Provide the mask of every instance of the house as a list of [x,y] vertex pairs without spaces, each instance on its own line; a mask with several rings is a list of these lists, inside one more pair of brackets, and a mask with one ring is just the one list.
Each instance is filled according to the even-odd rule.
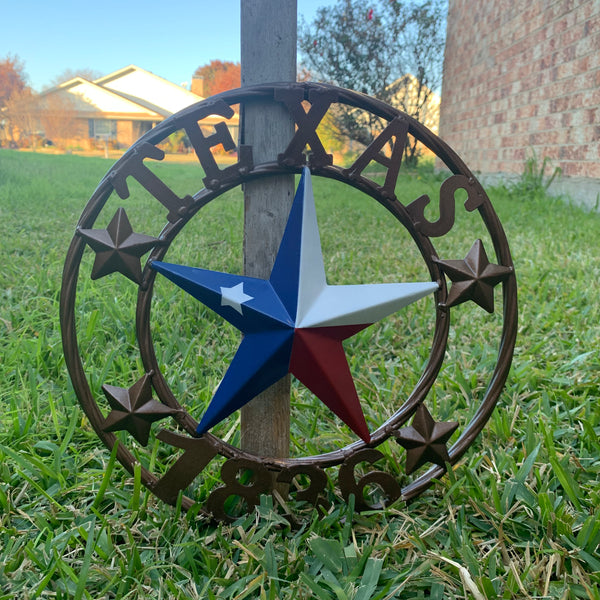
[[[391,101],[392,105],[405,112],[437,135],[439,128],[440,105],[441,97],[421,81],[411,74],[406,74],[393,83],[394,94]],[[432,156],[432,152],[421,143],[409,138],[405,152],[406,160],[412,162],[421,156]]]
[[422,124],[437,135],[439,127],[440,106],[441,100],[439,95],[430,89],[411,74],[406,74],[393,83],[395,90],[391,104],[392,104],[413,117]]
[[[320,136],[329,143],[333,153],[355,155],[376,138],[387,124],[384,120],[373,120],[365,111],[350,107],[340,113],[329,113],[323,120],[320,127]],[[394,81],[385,88],[384,101],[413,118],[437,135],[439,123],[440,96],[409,72]],[[407,160],[412,161],[421,156],[431,156],[432,152],[411,136],[408,141],[405,153]],[[389,155],[391,148],[387,143],[380,151],[385,155]],[[360,147],[354,146],[357,141]]]
[[[44,131],[46,138],[57,137],[69,141],[69,145],[77,145],[83,148],[93,147],[98,141],[109,142],[118,147],[128,147],[156,124],[175,113],[203,99],[197,94],[134,65],[130,65],[93,81],[76,77],[40,94],[41,104],[47,115],[56,115],[55,121],[62,121],[62,127],[52,127],[53,131]],[[236,114],[230,124],[233,138],[237,138],[238,118]],[[214,122],[223,121],[223,117],[214,117]],[[210,116],[203,124],[212,125]]]

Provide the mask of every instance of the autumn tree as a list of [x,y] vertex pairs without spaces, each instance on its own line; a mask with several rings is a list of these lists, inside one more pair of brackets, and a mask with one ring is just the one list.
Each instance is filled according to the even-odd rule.
[[11,96],[15,93],[21,92],[27,87],[26,82],[26,78],[22,61],[16,56],[9,55],[0,61],[0,109],[4,107]]
[[68,139],[72,138],[77,126],[76,112],[74,102],[68,95],[64,94],[60,95],[52,94],[46,96],[42,95],[39,102],[39,117],[41,126],[45,137],[49,139],[59,147],[63,147]]
[[217,60],[213,60],[208,64],[197,68],[194,74],[194,78],[203,78],[203,96],[206,97],[220,93],[229,89],[240,87],[241,83],[241,66],[239,62],[233,62]]
[[28,86],[22,89],[13,91],[2,108],[2,113],[4,128],[3,134],[6,140],[19,146],[28,145],[36,146],[37,134],[40,128],[39,107],[39,98]]
[[23,62],[16,56],[9,55],[0,61],[0,141],[22,144],[27,140],[32,139],[37,126],[37,97],[27,85]]
[[[361,0],[339,0],[333,5],[320,8],[312,23],[303,23],[299,37],[299,47],[304,65],[314,77],[341,87],[352,89],[377,98],[401,109],[421,122],[431,101],[432,94],[441,87],[445,26],[446,0],[371,0],[368,4]],[[365,145],[386,125],[381,119],[352,108],[341,107],[334,113],[335,127],[340,135]],[[407,146],[406,154],[409,161],[417,158],[417,143],[412,139]]]

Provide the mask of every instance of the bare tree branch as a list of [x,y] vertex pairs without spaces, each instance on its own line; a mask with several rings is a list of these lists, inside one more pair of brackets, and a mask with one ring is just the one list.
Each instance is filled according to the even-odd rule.
[[[418,1],[379,0],[366,4],[361,0],[339,0],[335,5],[319,9],[313,22],[309,24],[303,22],[299,37],[299,45],[305,67],[314,78],[368,94],[399,108],[426,125],[433,92],[441,87],[443,56],[445,37],[446,0],[424,0]],[[351,108],[339,107],[333,115],[336,134],[367,145],[386,124]],[[416,160],[418,148],[412,141],[406,148],[406,160]]]

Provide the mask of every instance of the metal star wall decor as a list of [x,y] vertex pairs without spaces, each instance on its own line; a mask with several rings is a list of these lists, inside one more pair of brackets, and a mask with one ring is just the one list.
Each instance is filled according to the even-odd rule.
[[443,467],[450,461],[447,444],[451,436],[458,427],[458,422],[444,422],[436,423],[427,409],[424,405],[419,405],[416,412],[411,426],[395,432],[396,441],[407,450],[406,467],[406,473],[410,474],[420,467],[428,463],[433,463]]
[[141,283],[142,274],[140,258],[158,243],[158,239],[150,236],[134,233],[124,208],[119,208],[106,229],[80,229],[79,234],[89,245],[95,251],[96,255],[91,275],[93,280],[118,271],[137,284]]
[[[110,450],[119,443],[117,458],[131,472],[140,461],[142,483],[161,500],[188,508],[199,502],[202,513],[224,520],[235,519],[235,498],[251,510],[266,493],[286,512],[295,502],[321,508],[353,496],[356,510],[376,509],[400,499],[408,501],[424,491],[469,450],[495,408],[510,367],[517,326],[516,279],[506,236],[487,195],[468,168],[442,140],[402,112],[364,95],[321,84],[264,85],[226,92],[173,115],[141,138],[108,172],[84,209],[66,257],[61,296],[61,321],[66,362],[78,399],[102,443]],[[261,279],[211,268],[210,247],[181,241],[191,222],[203,224],[204,207],[223,194],[253,180],[288,174],[299,175],[297,192],[269,279]],[[362,193],[362,208],[372,202],[398,233],[398,247],[380,249],[378,231],[371,231],[367,250],[394,273],[393,283],[358,283],[349,269],[345,285],[328,284],[329,259],[315,208],[322,200],[324,178]],[[238,447],[235,423],[239,409],[289,372],[297,380],[295,412],[314,420],[313,433],[297,434],[295,455],[289,458],[260,457]],[[77,333],[86,323],[81,310],[87,292],[76,284],[85,276],[95,280],[112,273],[115,286],[111,313],[131,300],[131,286],[118,283],[127,279],[137,284],[136,318],[128,333],[136,333],[138,357],[125,347],[116,369],[106,368],[100,392],[88,376],[90,355],[99,355],[95,336]],[[228,122],[235,108],[257,100],[287,110],[297,125],[284,150],[256,164],[252,146],[235,144]],[[352,163],[342,165],[321,136],[318,123],[341,106],[356,107],[384,123]],[[165,157],[159,145],[176,131],[186,134],[199,161],[198,187],[178,196],[148,165]],[[403,151],[411,138],[436,155],[449,174],[437,190],[425,190],[411,198],[400,183]],[[448,382],[453,370],[474,368],[460,359],[474,351],[454,344],[491,344],[498,349],[494,364],[477,365],[469,403]],[[162,222],[128,221],[128,178],[139,181],[149,203],[164,208]],[[464,306],[471,304],[491,313],[501,304],[486,335],[450,335]],[[205,340],[233,345],[225,364],[208,365],[213,354],[204,351]],[[335,220],[355,222],[353,204],[344,200],[336,206]],[[468,253],[453,241],[481,228],[485,228]],[[195,481],[205,476],[220,482],[200,498]],[[216,148],[236,148],[237,159],[222,166]],[[208,119],[222,118],[211,135],[198,134]],[[234,344],[218,323],[229,323],[241,336]],[[387,457],[377,447],[388,439],[394,440]],[[453,197],[459,188],[468,194],[462,207]],[[401,463],[403,475],[394,477],[389,461]],[[473,227],[457,237],[449,235],[466,224]],[[375,486],[382,497],[375,501],[366,493]],[[82,259],[86,254],[94,258],[91,270]],[[304,487],[294,493],[294,481],[305,481]],[[116,212],[111,197],[122,205]],[[167,303],[169,318],[160,312]],[[104,230],[96,222],[110,222]],[[456,211],[465,213],[455,222]]]
[[175,415],[178,411],[156,401],[152,397],[152,389],[149,375],[145,375],[128,389],[103,384],[102,389],[112,410],[105,419],[103,426],[104,432],[112,432],[126,430],[142,445],[147,446],[152,423],[170,416]]
[[369,444],[370,436],[341,342],[363,329],[405,306],[437,290],[439,286],[434,282],[332,286],[327,285],[314,203],[310,171],[305,167],[269,282],[259,279],[155,262],[151,266],[234,325],[245,335],[236,355],[197,428],[197,433],[202,434],[287,374],[292,373],[362,439]]
[[442,270],[453,281],[445,306],[450,307],[471,300],[483,308],[489,313],[494,313],[494,286],[507,279],[512,274],[512,267],[490,264],[481,240],[476,240],[464,260],[436,260]]

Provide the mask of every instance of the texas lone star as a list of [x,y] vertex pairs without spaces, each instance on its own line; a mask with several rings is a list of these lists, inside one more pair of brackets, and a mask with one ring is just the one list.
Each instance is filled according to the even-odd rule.
[[315,208],[310,172],[305,166],[300,181],[270,278],[266,280],[153,261],[151,266],[232,324],[245,335],[224,377],[197,428],[198,434],[203,434],[288,373],[292,373],[361,438],[368,444],[370,436],[342,345],[342,341],[409,304],[439,289],[437,283],[427,282],[331,286],[327,285]]

